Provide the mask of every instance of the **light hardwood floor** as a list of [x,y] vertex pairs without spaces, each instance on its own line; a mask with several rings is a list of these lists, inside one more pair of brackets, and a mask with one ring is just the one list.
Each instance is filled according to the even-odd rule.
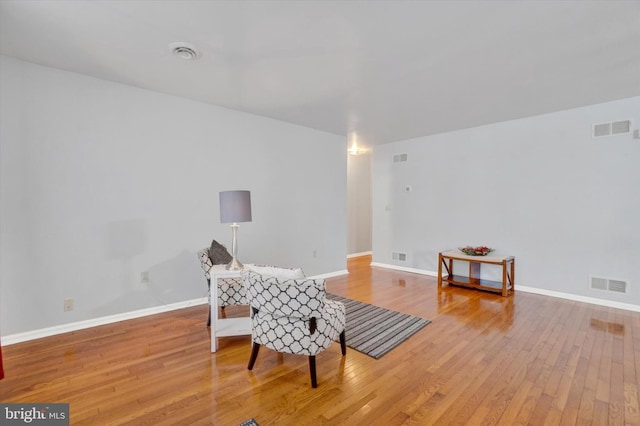
[[[378,361],[351,349],[343,359],[338,342],[317,357],[318,389],[310,387],[307,357],[278,354],[263,347],[252,373],[245,368],[250,354],[250,337],[220,338],[218,353],[211,354],[205,306],[200,306],[3,347],[6,379],[0,381],[0,402],[69,402],[72,425],[132,424],[235,425],[253,416],[261,425],[327,424],[370,425],[473,425],[487,424],[574,425],[640,425],[639,395],[640,367],[640,314],[520,292],[508,297],[449,286],[438,292],[435,278],[371,267],[367,256],[348,261],[350,275],[327,280],[328,291],[350,298],[429,319],[433,322]],[[228,308],[228,315],[240,314],[239,309]]]

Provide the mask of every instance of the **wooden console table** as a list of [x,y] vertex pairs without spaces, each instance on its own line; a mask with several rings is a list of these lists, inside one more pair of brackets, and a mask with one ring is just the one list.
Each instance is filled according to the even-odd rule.
[[[450,284],[478,289],[500,293],[505,296],[514,291],[514,281],[515,258],[512,256],[499,256],[495,255],[479,256],[472,256],[466,255],[457,250],[452,250],[439,253],[438,272],[438,289],[441,290],[443,281]],[[502,282],[486,280],[480,278],[480,274],[481,264],[502,265]],[[453,268],[453,260],[469,262],[469,274],[466,276],[458,275],[454,275]],[[443,277],[442,270],[444,266],[447,275]]]

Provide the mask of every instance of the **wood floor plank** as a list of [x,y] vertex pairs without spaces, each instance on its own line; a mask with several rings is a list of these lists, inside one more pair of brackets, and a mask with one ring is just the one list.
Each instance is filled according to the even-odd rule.
[[630,383],[625,381],[624,384],[624,392],[623,390],[625,405],[625,414],[624,412],[625,423],[629,425],[640,425],[640,410],[638,402],[639,393],[638,390],[638,383]]
[[[625,410],[625,422],[630,425],[636,425],[640,426],[640,370],[636,369],[634,350],[634,339],[636,336],[637,328],[626,328],[625,333],[631,334],[630,338],[623,337],[623,342],[624,388]],[[633,322],[635,320],[632,316],[629,320]],[[630,316],[626,312],[625,317]]]
[[[349,349],[343,358],[338,342],[317,357],[318,389],[310,388],[307,358],[262,349],[252,372],[246,369],[251,347],[248,335],[219,339],[219,352],[210,353],[210,333],[206,326],[207,306],[198,306],[3,347],[3,362],[7,378],[0,381],[0,400],[4,402],[69,402],[73,425],[113,424],[118,425],[236,425],[253,416],[262,426],[286,424],[323,425],[455,425],[480,424],[521,425],[623,424],[640,426],[640,314],[517,291],[510,297],[446,285],[439,291],[434,277],[369,266],[370,255],[348,260],[349,274],[327,280],[328,292],[429,319],[433,322],[379,360]],[[228,307],[223,314],[228,317],[245,315],[246,307]]]

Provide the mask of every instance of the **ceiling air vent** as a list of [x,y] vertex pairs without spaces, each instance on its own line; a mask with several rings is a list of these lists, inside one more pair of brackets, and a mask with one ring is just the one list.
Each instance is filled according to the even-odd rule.
[[397,154],[393,155],[393,163],[406,162],[408,159],[408,154],[404,153],[402,154]]
[[626,294],[628,286],[626,281],[608,278],[598,277],[590,277],[590,285],[591,289],[601,290],[616,293]]
[[631,120],[623,120],[621,121],[612,122],[606,123],[602,123],[593,125],[593,137],[599,137],[624,134],[629,134],[631,131]]
[[169,44],[169,50],[177,57],[182,60],[195,60],[200,57],[200,53],[196,47],[188,43],[182,42],[177,42]]

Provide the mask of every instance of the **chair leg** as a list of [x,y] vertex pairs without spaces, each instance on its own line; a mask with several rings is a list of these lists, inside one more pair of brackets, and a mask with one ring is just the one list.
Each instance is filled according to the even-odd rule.
[[248,366],[248,370],[252,370],[256,360],[260,348],[260,344],[254,342],[252,348],[252,350]]
[[343,356],[346,355],[346,337],[345,330],[343,330],[340,335],[340,341],[342,354]]
[[315,356],[309,356],[309,363],[311,380],[311,384],[313,388],[317,388],[316,366],[315,357]]

